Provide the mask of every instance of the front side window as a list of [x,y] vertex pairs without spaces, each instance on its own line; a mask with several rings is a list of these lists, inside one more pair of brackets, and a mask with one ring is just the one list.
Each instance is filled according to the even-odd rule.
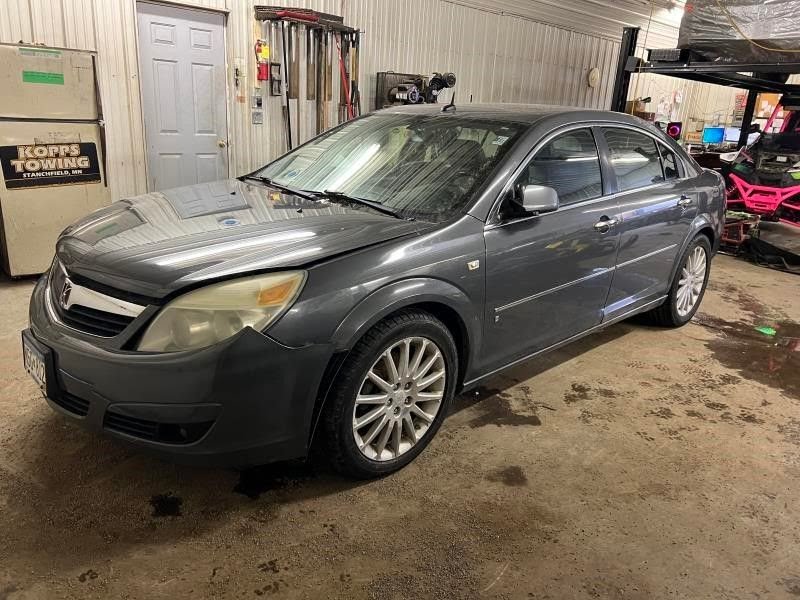
[[325,134],[283,156],[253,175],[269,178],[278,184],[313,192],[333,191],[383,204],[404,216],[434,222],[444,221],[463,211],[475,191],[525,130],[528,125],[508,121],[463,117],[453,114],[377,113],[363,117]]
[[617,181],[619,192],[645,187],[663,181],[663,176],[659,154],[654,140],[647,135],[629,129],[617,128],[604,128],[603,132],[610,152],[611,162]]
[[560,205],[566,205],[600,197],[603,192],[599,156],[593,135],[589,127],[570,131],[560,135],[549,142],[538,151],[523,172],[515,186],[532,184],[553,187],[558,194]]

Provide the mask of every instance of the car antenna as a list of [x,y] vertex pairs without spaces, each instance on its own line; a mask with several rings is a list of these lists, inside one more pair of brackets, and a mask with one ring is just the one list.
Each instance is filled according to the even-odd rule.
[[447,112],[447,111],[452,108],[455,112],[456,108],[454,101],[455,97],[455,91],[454,91],[451,97],[451,98],[450,102],[441,109],[441,112]]

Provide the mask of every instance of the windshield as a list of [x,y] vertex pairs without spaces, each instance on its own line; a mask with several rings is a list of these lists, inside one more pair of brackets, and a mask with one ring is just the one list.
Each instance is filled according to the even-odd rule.
[[268,178],[276,184],[318,193],[337,192],[339,196],[330,198],[336,201],[348,196],[379,203],[405,217],[436,222],[447,220],[462,210],[475,190],[515,142],[525,125],[511,122],[465,118],[451,113],[419,114],[376,113],[351,122],[340,128],[327,133],[282,157],[253,175]]
[[[770,152],[784,152],[793,155],[800,153],[800,111],[784,109],[782,125],[781,123],[779,131],[763,133],[756,142],[751,145],[751,150],[755,151],[764,150]],[[792,167],[791,163],[788,167]]]

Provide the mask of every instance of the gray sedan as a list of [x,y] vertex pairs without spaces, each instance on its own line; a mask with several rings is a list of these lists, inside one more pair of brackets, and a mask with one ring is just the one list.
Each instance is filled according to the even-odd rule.
[[436,435],[454,395],[511,366],[638,313],[647,313],[655,323],[676,328],[691,320],[701,301],[723,224],[724,184],[718,174],[701,169],[679,146],[652,125],[622,114],[538,106],[468,105],[460,108],[429,106],[381,110],[326,132],[246,177],[147,194],[118,202],[70,226],[58,239],[53,267],[39,280],[31,299],[30,328],[22,332],[24,364],[53,408],[75,422],[156,454],[187,462],[243,466],[305,456],[314,441],[324,443],[334,466],[353,477],[374,477],[394,471],[411,462]]

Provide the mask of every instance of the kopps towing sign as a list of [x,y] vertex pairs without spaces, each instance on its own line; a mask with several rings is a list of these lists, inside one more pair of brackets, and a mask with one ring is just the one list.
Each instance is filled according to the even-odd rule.
[[68,143],[66,144],[38,144],[7,146],[0,146],[0,161],[5,182],[7,189],[100,182],[101,176],[95,143]]

